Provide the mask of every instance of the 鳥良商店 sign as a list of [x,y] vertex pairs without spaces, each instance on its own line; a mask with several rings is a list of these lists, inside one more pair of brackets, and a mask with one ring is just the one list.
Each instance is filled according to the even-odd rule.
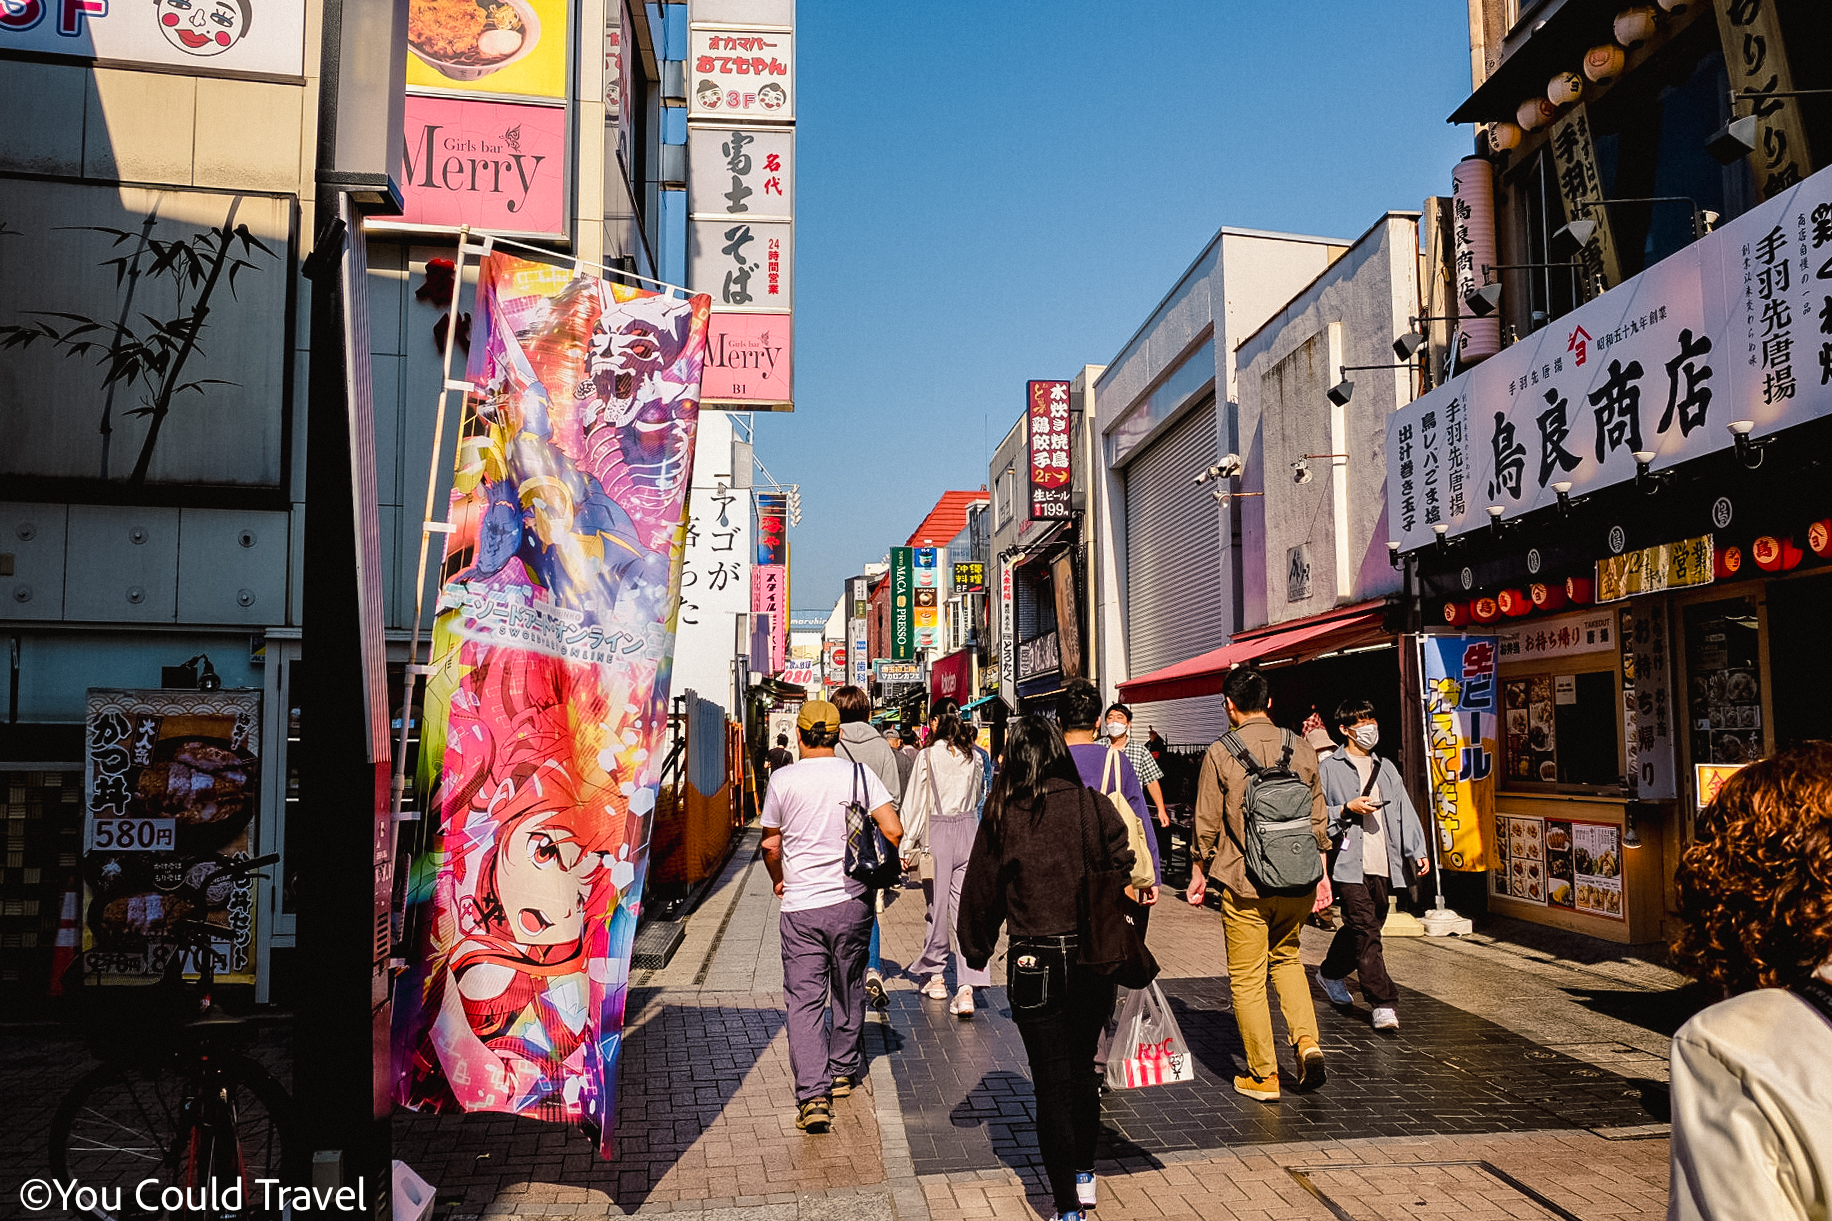
[[1070,383],[1063,381],[1030,381],[1028,385],[1030,520],[1066,520],[1071,514]]
[[794,118],[794,34],[787,31],[739,31],[691,28],[686,68],[690,119],[788,120]]
[[1555,504],[1560,482],[1574,495],[1635,479],[1637,451],[1654,453],[1653,470],[1733,446],[1728,423],[1750,420],[1755,437],[1832,413],[1832,391],[1820,374],[1832,361],[1832,338],[1820,334],[1819,314],[1832,288],[1832,171],[1821,172],[1390,415],[1387,436],[1389,535],[1406,552],[1435,541],[1437,524],[1452,536],[1489,524],[1488,506],[1500,506],[1507,518]]

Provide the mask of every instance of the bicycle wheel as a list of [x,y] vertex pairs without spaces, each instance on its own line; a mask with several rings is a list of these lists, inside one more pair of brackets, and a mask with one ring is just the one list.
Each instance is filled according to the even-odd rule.
[[[63,1098],[53,1118],[50,1149],[53,1175],[96,1190],[79,1202],[79,1213],[104,1221],[145,1221],[149,1218],[253,1218],[268,1215],[256,1178],[279,1179],[290,1113],[290,1099],[278,1082],[261,1066],[243,1057],[229,1057],[207,1067],[194,1059],[162,1063],[105,1065],[84,1076]],[[229,1191],[240,1179],[240,1200]]]

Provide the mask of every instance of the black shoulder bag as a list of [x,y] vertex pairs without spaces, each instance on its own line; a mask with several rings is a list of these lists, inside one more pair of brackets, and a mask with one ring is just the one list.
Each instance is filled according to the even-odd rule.
[[864,780],[864,764],[855,761],[852,796],[846,807],[846,844],[843,869],[847,876],[872,888],[887,888],[895,884],[901,875],[901,864],[894,848],[878,826],[865,803],[869,798],[869,789]]
[[1078,892],[1078,956],[1082,965],[1095,973],[1111,977],[1117,984],[1129,988],[1144,988],[1159,974],[1159,965],[1145,946],[1126,910],[1125,891],[1131,880],[1130,870],[1114,868],[1110,849],[1102,838],[1102,868],[1096,869],[1089,845],[1089,809],[1095,806],[1085,785],[1077,790],[1078,818],[1085,867]]

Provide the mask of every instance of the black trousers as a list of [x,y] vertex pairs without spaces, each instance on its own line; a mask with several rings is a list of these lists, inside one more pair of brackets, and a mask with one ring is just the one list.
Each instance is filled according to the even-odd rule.
[[[1013,1000],[1012,1013],[1027,1052],[1034,1089],[1039,1150],[1058,1212],[1079,1209],[1075,1186],[1077,1171],[1092,1171],[1099,1131],[1101,1079],[1094,1063],[1100,1034],[1112,1012],[1116,992],[1111,980],[1083,969],[1074,959],[1073,938],[1033,942],[1015,940],[1008,951],[1008,994]],[[1022,1008],[1020,1002],[1038,998],[1039,980],[1017,981],[1021,961],[1028,956],[1044,974],[1042,1004]]]
[[1381,931],[1387,916],[1390,882],[1386,877],[1366,874],[1362,883],[1333,883],[1343,918],[1343,924],[1336,934],[1319,972],[1328,979],[1343,979],[1352,972],[1358,972],[1364,996],[1372,1007],[1394,1007],[1399,995],[1385,965]]

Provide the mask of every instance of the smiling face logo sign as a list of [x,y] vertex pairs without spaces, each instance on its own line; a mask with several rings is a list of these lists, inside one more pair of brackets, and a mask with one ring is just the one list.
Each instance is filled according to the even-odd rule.
[[202,57],[220,54],[242,40],[248,32],[251,22],[253,0],[155,0],[160,30],[168,42],[189,54]]

